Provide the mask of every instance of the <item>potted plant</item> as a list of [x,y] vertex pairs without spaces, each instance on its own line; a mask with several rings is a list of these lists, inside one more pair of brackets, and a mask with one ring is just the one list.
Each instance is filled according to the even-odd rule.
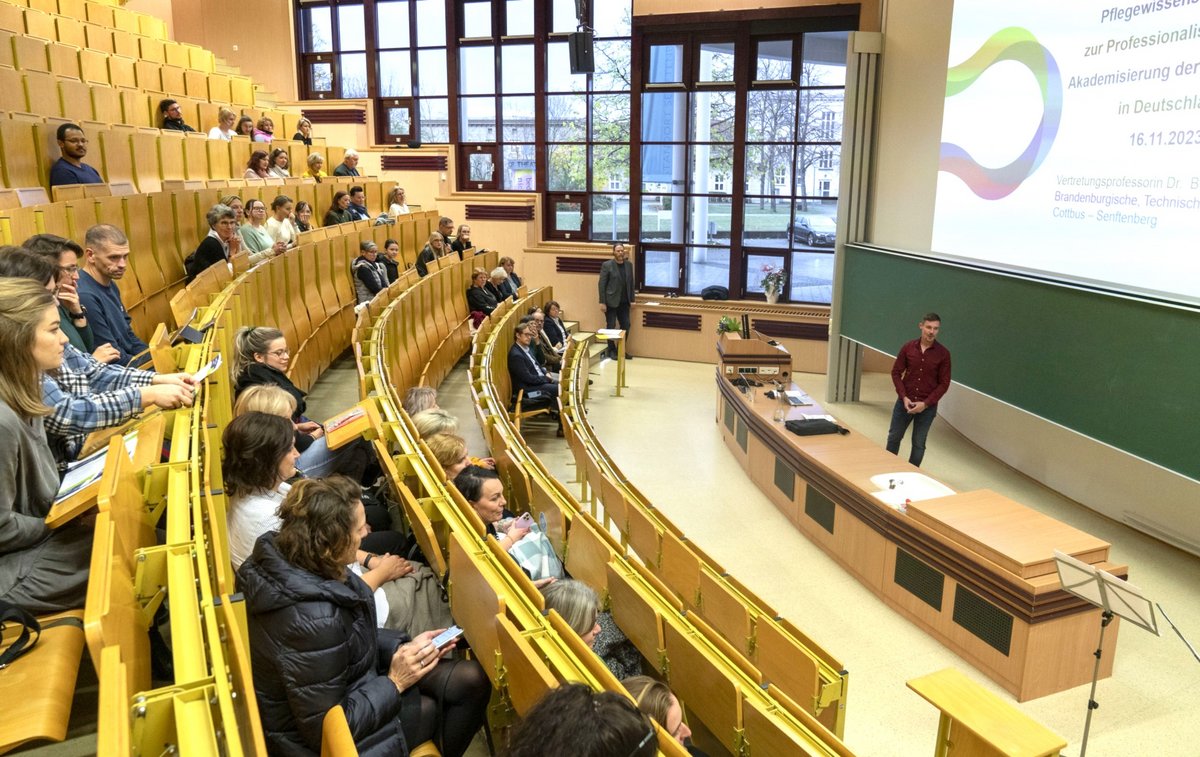
[[740,333],[741,327],[741,323],[739,319],[732,316],[724,316],[719,319],[717,330],[718,334],[722,335],[726,333]]
[[783,268],[769,265],[762,266],[763,277],[760,283],[764,291],[766,299],[769,304],[774,304],[777,302],[786,280],[786,274]]

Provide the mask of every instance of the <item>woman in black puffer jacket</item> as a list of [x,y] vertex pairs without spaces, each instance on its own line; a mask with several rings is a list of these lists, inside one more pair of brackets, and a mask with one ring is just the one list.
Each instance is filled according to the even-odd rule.
[[377,628],[374,598],[368,586],[345,566],[353,562],[366,524],[357,486],[343,477],[297,482],[280,505],[281,530],[261,536],[250,558],[237,571],[248,606],[254,684],[269,753],[283,755],[319,755],[323,720],[330,708],[341,704],[361,755],[407,755],[407,747],[434,738],[445,756],[462,755],[484,719],[491,686],[478,663],[443,659],[454,645],[437,650],[429,643],[438,631],[424,632],[411,641],[399,633]]

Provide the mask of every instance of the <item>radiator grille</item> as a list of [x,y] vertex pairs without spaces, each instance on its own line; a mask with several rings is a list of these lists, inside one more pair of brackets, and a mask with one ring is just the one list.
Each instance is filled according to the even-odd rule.
[[964,587],[960,585],[956,588],[953,617],[954,622],[967,630],[1006,656],[1008,656],[1011,642],[1013,618],[1009,615]]
[[944,583],[944,576],[937,570],[923,563],[903,550],[897,549],[894,576],[894,582],[911,593],[937,611],[941,612]]
[[774,484],[778,490],[784,494],[789,500],[794,499],[795,475],[791,468],[779,458],[775,457],[774,480]]
[[805,505],[805,513],[831,534],[834,534],[835,516],[836,508],[833,502],[810,485],[806,490]]

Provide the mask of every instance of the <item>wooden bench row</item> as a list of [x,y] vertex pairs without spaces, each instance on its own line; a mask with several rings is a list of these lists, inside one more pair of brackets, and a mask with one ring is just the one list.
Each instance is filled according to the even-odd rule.
[[[299,142],[280,140],[271,144],[255,143],[242,136],[230,140],[211,140],[203,133],[187,133],[83,119],[75,121],[56,115],[34,115],[7,111],[7,118],[0,117],[0,145],[4,159],[0,163],[0,178],[5,186],[12,189],[42,187],[49,191],[49,174],[51,166],[61,155],[57,140],[57,130],[62,123],[74,122],[82,127],[89,141],[89,151],[84,161],[97,170],[106,182],[132,185],[141,194],[161,191],[173,182],[243,180],[250,154],[257,150],[270,151],[277,148],[287,150],[296,179],[307,170],[307,159],[311,153],[322,154],[328,171],[343,161],[345,150],[339,147],[326,147],[324,139],[315,139],[312,147]],[[0,66],[0,88],[22,87],[21,80],[30,78]],[[341,177],[335,177],[330,185],[341,185]]]
[[[567,441],[576,467],[581,500],[590,503],[591,513],[617,532],[623,545],[634,550],[643,563],[666,583],[688,610],[699,614],[761,671],[765,680],[776,681],[783,691],[840,737],[844,732],[849,677],[842,663],[741,583],[690,540],[629,481],[600,443],[585,414],[591,334],[571,341],[565,354],[560,401]],[[790,649],[802,650],[804,661],[778,657],[778,641],[786,639]]]
[[[507,379],[507,355],[516,321],[532,304],[543,305],[552,295],[544,289],[512,305],[505,303],[476,335],[472,361],[472,386],[480,416],[515,510],[528,508],[538,517],[545,514],[550,523],[562,522],[568,572],[598,589],[624,631],[690,710],[724,747],[733,752],[773,745],[766,753],[850,754],[837,735],[813,714],[810,698],[815,693],[816,663],[781,626],[762,636],[757,664],[741,651],[744,638],[728,640],[674,590],[674,571],[655,570],[631,552],[587,511],[532,453],[512,423],[507,408],[508,396],[496,387]],[[693,556],[689,561],[683,540],[679,538],[678,565],[673,559],[671,568],[686,571],[699,565]],[[772,716],[762,721],[756,717],[767,712]],[[790,749],[777,751],[786,742]],[[798,688],[807,696],[795,696]]]

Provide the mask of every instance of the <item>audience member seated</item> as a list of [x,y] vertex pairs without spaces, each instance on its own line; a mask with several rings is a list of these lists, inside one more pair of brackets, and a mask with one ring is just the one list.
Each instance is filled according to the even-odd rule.
[[88,229],[85,236],[85,264],[78,283],[78,293],[81,304],[86,310],[95,340],[101,344],[108,343],[118,350],[119,356],[115,362],[129,366],[135,356],[142,355],[147,359],[148,346],[133,331],[130,317],[122,301],[116,281],[125,275],[130,255],[128,238],[122,230],[107,224],[99,224]]
[[461,224],[458,229],[453,241],[450,246],[453,251],[457,252],[460,260],[464,260],[464,252],[474,246],[470,238],[470,227],[466,224]]
[[529,324],[533,331],[533,336],[531,347],[535,357],[542,366],[551,374],[556,374],[561,371],[562,357],[549,341],[543,330],[545,316],[540,308],[533,306],[522,320],[528,319]]
[[240,228],[245,221],[244,208],[244,204],[241,198],[237,195],[230,194],[221,197],[219,201],[233,210],[235,214],[235,219],[239,228],[238,235],[240,238]]
[[349,199],[349,195],[344,191],[338,190],[334,195],[332,199],[332,203],[325,215],[323,222],[323,226],[335,226],[342,223],[350,223],[353,219],[348,211]]
[[[43,419],[47,439],[60,471],[76,458],[88,434],[94,431],[120,425],[152,405],[169,408],[192,404],[191,378],[183,374],[162,375],[130,368],[105,365],[68,343],[64,349],[63,362],[57,370],[40,374],[43,401],[52,411]],[[52,256],[32,252],[24,248],[4,247],[0,249],[0,277],[28,279],[53,292],[60,269]]]
[[256,198],[251,198],[246,205],[246,211],[249,221],[241,227],[241,236],[246,249],[249,253],[249,261],[252,266],[265,259],[286,251],[286,243],[279,241],[275,241],[267,227],[267,209],[264,202]]
[[[453,483],[485,525],[488,535],[496,538],[505,551],[517,556],[513,551],[531,531],[530,525],[526,525],[512,512],[507,509],[501,479],[493,469],[473,464],[464,467],[453,479]],[[535,576],[533,583],[540,588],[550,585],[558,579],[547,576]]]
[[357,151],[353,149],[347,149],[344,154],[343,162],[336,167],[333,172],[334,176],[347,177],[356,177],[360,176],[357,166],[359,161],[359,155]]
[[322,170],[325,160],[324,156],[319,153],[313,153],[308,156],[307,161],[308,170],[302,176],[302,178],[312,178],[319,184],[328,175]]
[[300,444],[303,470],[312,477],[323,477],[336,472],[350,476],[361,483],[367,470],[377,467],[369,444],[360,441],[345,445],[335,450],[329,450],[323,426],[305,417],[305,393],[293,384],[286,374],[290,359],[287,343],[281,331],[271,327],[247,327],[238,330],[235,339],[231,370],[235,380],[235,399],[249,387],[262,384],[275,385],[287,391],[296,402],[292,418],[298,429],[312,439],[311,445]]
[[550,400],[552,406],[559,395],[559,386],[557,378],[549,373],[538,361],[533,351],[534,327],[527,321],[519,322],[514,331],[515,340],[508,354],[508,368],[512,382],[514,397],[519,390],[525,390],[525,400]]
[[436,405],[427,409],[418,412],[410,416],[414,427],[420,438],[425,439],[441,433],[458,433],[458,422],[455,416]]
[[442,235],[446,248],[446,253],[448,254],[450,246],[454,240],[454,224],[451,218],[443,216],[439,218],[438,227],[438,232]]
[[552,300],[546,303],[543,331],[552,346],[560,353],[564,351],[569,338],[569,334],[562,320],[563,310],[557,301]]
[[313,227],[311,222],[313,210],[311,205],[306,201],[299,201],[295,207],[295,224],[297,229],[300,233],[311,231]]
[[494,296],[492,297],[499,303],[508,297],[504,292],[507,275],[503,268],[497,267],[491,271],[487,284],[485,284],[485,289]]
[[[458,420],[451,414],[435,405],[410,415],[414,428],[421,439],[427,440],[442,434],[456,434],[458,430]],[[495,470],[496,464],[495,458],[487,457],[481,458],[471,457],[470,462],[475,465]],[[421,405],[428,401],[415,398],[412,403],[414,407]],[[436,402],[436,393],[433,398]]]
[[468,308],[471,313],[473,326],[477,328],[484,318],[491,315],[497,305],[496,299],[485,287],[489,275],[485,268],[474,268],[472,274],[471,285],[466,291]]
[[0,278],[0,373],[0,599],[36,615],[82,607],[86,596],[93,531],[77,519],[53,531],[44,523],[59,489],[59,474],[44,431],[43,418],[50,410],[43,404],[37,380],[43,372],[59,369],[67,339],[58,328],[59,316],[53,295],[36,282],[28,279]]
[[56,134],[61,156],[51,167],[49,175],[49,187],[78,184],[99,184],[104,182],[98,171],[82,161],[87,153],[88,140],[80,126],[72,123],[59,125]]
[[92,355],[103,362],[109,362],[118,358],[118,353],[109,345],[104,345],[102,349],[97,350],[92,332],[87,320],[87,315],[79,301],[77,290],[79,275],[79,261],[83,254],[83,248],[69,239],[52,234],[39,234],[26,239],[22,246],[26,249],[45,258],[57,268],[57,284],[56,297],[59,304],[60,328],[68,337],[70,344],[81,352]]
[[706,757],[705,753],[690,745],[691,730],[683,720],[682,709],[677,699],[666,683],[644,675],[638,675],[623,680],[622,684],[635,701],[639,709],[655,721],[684,747],[692,757]]
[[234,111],[226,107],[221,107],[218,112],[218,125],[213,127],[208,133],[209,139],[216,139],[230,141],[236,132],[234,127],[238,117]]
[[290,178],[289,166],[290,162],[290,157],[288,151],[281,148],[275,148],[272,151],[268,160],[269,172],[269,176],[285,179]]
[[301,118],[297,124],[297,131],[293,136],[291,140],[301,142],[308,147],[312,147],[312,137],[311,135],[312,125],[310,120],[306,118]]
[[416,386],[408,388],[403,403],[403,409],[411,418],[423,411],[433,409],[440,409],[437,403],[437,388],[425,386]]
[[182,109],[178,101],[167,97],[159,102],[158,109],[160,120],[160,127],[165,130],[172,130],[184,132],[193,132],[196,130],[185,123],[182,114]]
[[623,695],[613,692],[594,692],[586,684],[564,683],[546,693],[513,728],[504,757],[654,757],[658,752],[656,732],[648,718]]
[[410,211],[406,201],[405,190],[398,185],[390,191],[386,202],[388,215],[395,218],[401,215],[408,214]]
[[261,150],[255,150],[251,155],[248,161],[245,173],[243,178],[250,179],[264,179],[270,176],[268,152]]
[[273,120],[268,117],[261,117],[258,121],[252,133],[252,141],[260,143],[270,143],[273,139],[273,133],[274,127]]
[[300,455],[295,446],[296,430],[290,419],[266,412],[240,412],[225,429],[222,438],[222,479],[228,500],[227,509],[228,542],[232,564],[236,570],[249,557],[259,536],[264,533],[279,529],[278,507],[291,487],[287,482],[297,475],[296,462]]
[[445,255],[443,236],[438,232],[432,232],[427,243],[417,257],[416,268],[419,276],[423,277],[428,275],[428,263]]
[[398,280],[400,274],[399,243],[393,239],[387,239],[385,243],[382,257],[378,261],[384,266],[387,276],[388,285]]
[[601,611],[600,600],[594,589],[583,582],[571,579],[563,579],[554,582],[542,590],[547,610],[554,609],[595,653],[615,676],[619,679],[641,674],[641,655],[614,622],[610,613]]
[[484,720],[491,686],[478,662],[446,660],[454,644],[438,649],[430,644],[438,629],[421,633],[410,642],[404,634],[377,627],[377,611],[370,587],[345,566],[355,562],[367,521],[352,482],[336,479],[299,481],[279,505],[279,531],[264,534],[238,572],[238,583],[246,598],[255,691],[269,752],[280,754],[319,754],[323,719],[332,706],[342,705],[359,751],[365,754],[406,754],[409,747],[434,738],[442,755],[461,757]]
[[249,116],[243,114],[238,121],[235,130],[236,135],[240,136],[253,137],[254,129],[254,120]]
[[365,191],[362,186],[356,185],[351,187],[349,192],[350,202],[347,208],[353,220],[370,220],[371,216],[365,205]]
[[444,471],[448,481],[454,481],[455,477],[465,469],[472,464],[468,454],[465,440],[456,434],[448,433],[443,433],[424,439],[432,454]]
[[518,298],[518,291],[522,284],[520,277],[514,272],[515,262],[511,257],[504,256],[500,258],[498,262],[501,268],[503,268],[507,276],[504,287],[507,296],[511,296],[514,301]]
[[200,243],[196,250],[184,260],[186,276],[185,282],[190,284],[201,272],[214,265],[221,263],[227,263],[241,250],[241,239],[237,232],[237,214],[230,206],[218,203],[206,213],[206,220],[210,227],[210,231]]
[[388,286],[386,270],[382,263],[378,263],[378,246],[372,241],[368,240],[360,243],[360,255],[352,262],[352,267],[355,277],[355,286],[358,305],[370,302],[376,294]]
[[284,244],[284,249],[289,249],[295,246],[299,231],[292,219],[293,205],[292,199],[285,195],[278,195],[271,204],[271,216],[266,223],[268,232],[275,244]]

